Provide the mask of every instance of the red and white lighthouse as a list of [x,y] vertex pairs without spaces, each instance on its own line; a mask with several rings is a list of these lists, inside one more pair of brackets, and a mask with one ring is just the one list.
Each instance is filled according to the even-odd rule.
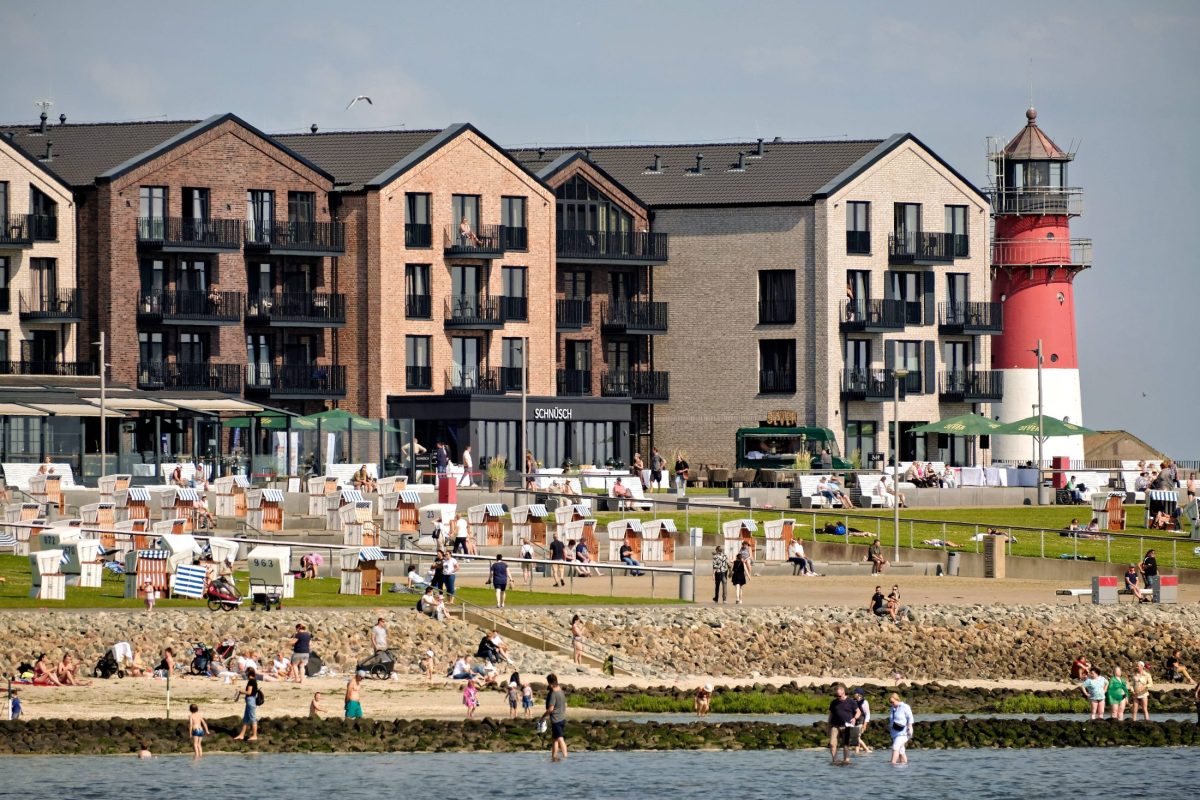
[[[1073,282],[1077,274],[1091,265],[1091,240],[1070,238],[1070,219],[1082,212],[1082,189],[1069,187],[1067,166],[1074,156],[1058,147],[1037,125],[1037,111],[1031,107],[1026,112],[1027,124],[1006,146],[989,148],[992,176],[991,196],[994,231],[992,257],[993,301],[1003,304],[1004,333],[992,338],[992,367],[1003,373],[1003,401],[992,404],[992,414],[1007,423],[1038,413],[1039,393],[1037,347],[1042,344],[1042,414],[1080,425],[1083,421],[1076,341]],[[1026,460],[1031,456],[1030,440],[1022,437],[1004,436],[992,439],[992,459]],[[1082,436],[1049,438],[1044,443],[1044,458],[1062,456],[1083,459]]]

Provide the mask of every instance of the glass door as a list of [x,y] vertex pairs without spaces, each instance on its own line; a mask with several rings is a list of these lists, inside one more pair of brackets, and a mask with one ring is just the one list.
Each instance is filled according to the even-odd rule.
[[915,255],[921,228],[921,204],[907,203],[896,203],[894,207],[894,234],[898,248],[902,246],[902,252]]
[[451,266],[453,317],[478,317],[483,289],[483,278],[481,268],[477,266]]
[[890,272],[890,285],[892,292],[892,298],[903,302],[905,311],[905,324],[921,325],[923,300],[920,283],[920,273],[912,272]]
[[456,388],[476,388],[479,384],[479,339],[472,337],[452,337],[452,358],[451,385]]
[[263,334],[248,334],[246,338],[247,356],[247,384],[253,386],[270,386],[272,361],[269,335]]
[[969,286],[969,275],[965,273],[949,273],[947,277],[947,323],[954,324],[963,324],[966,320],[966,316]]

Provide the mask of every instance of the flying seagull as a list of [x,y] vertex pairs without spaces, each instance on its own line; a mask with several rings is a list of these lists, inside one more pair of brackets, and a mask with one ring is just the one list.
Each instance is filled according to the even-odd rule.
[[366,101],[369,105],[373,105],[371,98],[365,95],[360,95],[356,97],[347,105],[346,110],[348,110],[353,106],[360,101]]

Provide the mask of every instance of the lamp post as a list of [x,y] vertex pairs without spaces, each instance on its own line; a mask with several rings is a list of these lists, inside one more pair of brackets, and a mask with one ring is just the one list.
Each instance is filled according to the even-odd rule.
[[107,417],[106,398],[106,333],[102,331],[98,342],[92,343],[99,347],[100,405],[100,476],[103,477],[106,473],[106,453],[107,449],[106,426]]
[[904,368],[897,368],[892,371],[894,394],[893,421],[893,489],[894,496],[893,509],[894,557],[893,564],[899,561],[900,536],[899,517],[899,476],[900,442],[899,419],[900,385],[908,376],[908,370]]
[[[527,375],[528,361],[528,337],[523,337],[521,345],[522,361],[521,421],[521,447],[519,457],[520,468],[523,472],[525,466],[525,458],[527,450],[527,409],[528,387]],[[528,483],[528,477],[523,475],[521,483],[522,488]]]
[[1044,409],[1043,386],[1043,341],[1039,339],[1035,350],[1031,351],[1037,356],[1037,383],[1038,401],[1037,405],[1038,425],[1037,448],[1037,501],[1039,506],[1046,505],[1045,490],[1043,477],[1044,455]]

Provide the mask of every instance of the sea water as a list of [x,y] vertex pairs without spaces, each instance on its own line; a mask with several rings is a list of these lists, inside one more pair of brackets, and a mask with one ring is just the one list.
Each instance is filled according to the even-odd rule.
[[149,758],[49,756],[0,758],[0,797],[140,800],[206,796],[228,798],[328,798],[338,800],[422,797],[452,798],[511,797],[527,800],[591,798],[610,800],[680,800],[684,798],[732,798],[736,800],[807,798],[957,798],[1122,797],[1192,798],[1200,779],[1200,752],[1193,748],[1070,748],[1049,750],[975,750],[911,751],[909,766],[893,767],[885,750],[857,757],[849,767],[831,766],[827,751],[769,751],[575,752],[565,763],[551,764],[547,754],[452,753],[448,754],[237,755],[179,756]]

